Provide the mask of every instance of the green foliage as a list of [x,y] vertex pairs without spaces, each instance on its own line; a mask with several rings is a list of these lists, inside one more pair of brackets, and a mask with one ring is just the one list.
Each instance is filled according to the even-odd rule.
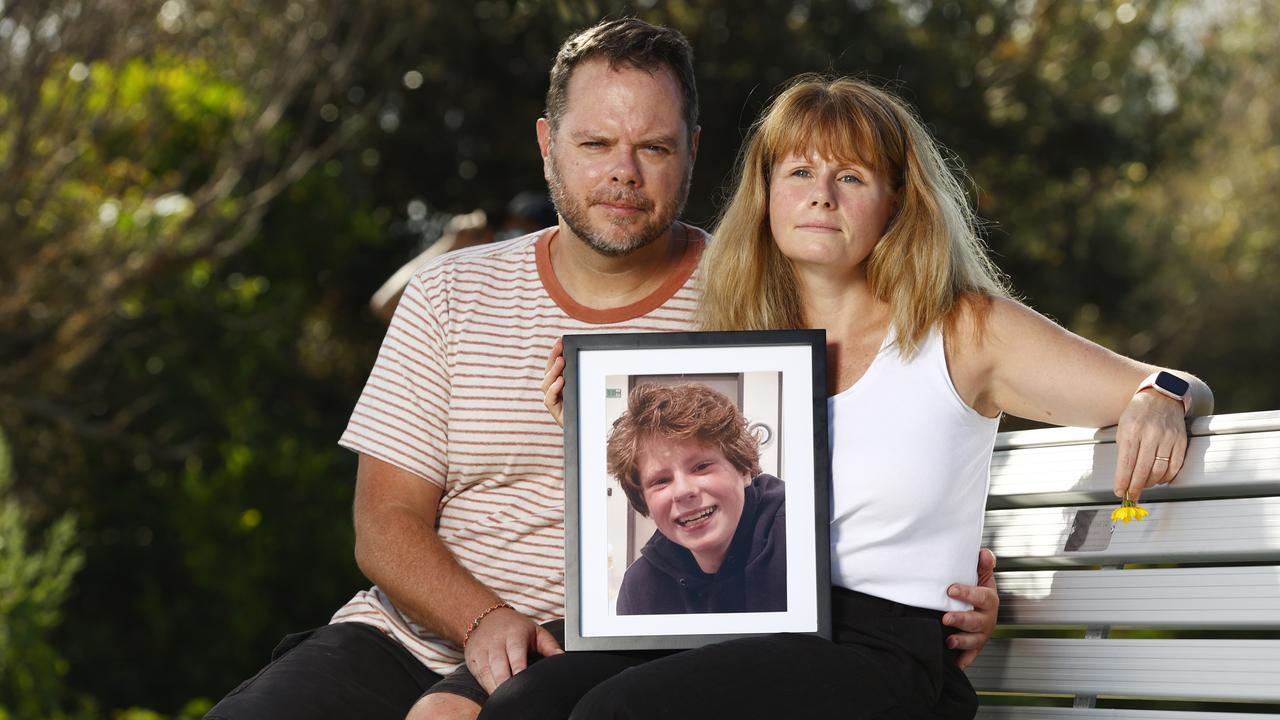
[[62,606],[76,574],[83,565],[83,553],[76,548],[76,522],[70,514],[63,515],[46,529],[40,547],[29,547],[30,517],[12,493],[13,481],[9,450],[4,435],[0,432],[0,699],[0,717],[51,717],[60,712],[65,698],[64,680],[69,665],[51,642],[52,631],[62,622]]
[[1142,269],[1146,281],[1136,286],[1132,305],[1116,319],[1130,328],[1128,347],[1140,353],[1149,348],[1172,364],[1202,369],[1214,385],[1219,409],[1262,410],[1280,408],[1280,384],[1263,369],[1280,353],[1280,328],[1273,316],[1280,299],[1280,210],[1273,201],[1280,182],[1280,102],[1270,90],[1280,84],[1280,39],[1271,30],[1280,19],[1280,7],[1264,3],[1253,23],[1234,25],[1214,39],[1214,48],[1235,61],[1221,66],[1220,112],[1206,119],[1211,130],[1189,136],[1179,151],[1178,161],[1159,168],[1133,192],[1134,214],[1124,231],[1133,234],[1150,260]]
[[[363,248],[377,245],[386,221],[352,200],[339,177],[324,171],[324,142],[347,124],[318,130],[306,110],[347,87],[316,86],[315,73],[334,66],[323,55],[344,45],[347,30],[328,32],[313,2],[264,19],[250,3],[193,3],[190,42],[155,31],[155,15],[134,16],[134,3],[107,2],[71,11],[59,4],[58,52],[13,52],[11,28],[0,36],[0,57],[26,60],[18,72],[0,61],[0,101],[15,114],[0,127],[0,233],[9,238],[0,272],[0,427],[11,428],[32,520],[71,538],[72,526],[51,520],[71,509],[84,568],[62,607],[76,622],[42,629],[48,645],[23,647],[25,663],[5,668],[40,691],[46,708],[80,706],[82,713],[145,717],[155,709],[194,717],[262,662],[280,633],[323,622],[362,583],[351,559],[350,501],[354,459],[334,446],[335,427],[363,377],[378,330],[361,322],[361,302],[333,283],[333,268],[361,268]],[[31,6],[0,6],[0,21],[38,24]],[[314,240],[333,231],[348,239],[317,246]],[[199,30],[211,18],[221,24],[217,36]],[[128,28],[129,53],[111,27]]]
[[[153,707],[174,708],[196,695],[216,699],[263,663],[280,634],[323,623],[363,582],[354,568],[349,518],[355,459],[333,442],[366,371],[377,328],[361,327],[360,302],[324,280],[332,267],[359,266],[358,248],[373,240],[356,227],[361,213],[345,205],[333,181],[318,173],[308,177],[264,222],[276,243],[253,246],[234,261],[213,270],[199,266],[139,291],[133,333],[145,341],[145,355],[128,348],[106,348],[92,371],[113,379],[100,398],[114,404],[152,397],[156,409],[138,416],[133,428],[158,442],[149,447],[127,447],[111,439],[83,444],[86,466],[101,468],[96,479],[80,489],[87,567],[67,610],[78,614],[113,605],[114,621],[76,634],[68,654],[76,681],[112,705],[139,697]],[[117,651],[140,632],[148,638],[146,653],[124,664],[104,666],[96,660]],[[349,241],[312,246],[307,239],[323,232],[341,232]],[[120,587],[130,588],[127,603],[115,599]],[[350,337],[362,338],[364,346],[352,348]]]
[[[61,338],[54,361],[68,370],[95,350],[113,319],[109,311],[116,294],[124,289],[129,269],[139,270],[166,257],[198,250],[213,223],[192,218],[196,213],[227,217],[244,212],[243,201],[234,194],[223,195],[214,208],[200,209],[192,196],[214,177],[226,136],[246,105],[242,92],[223,81],[201,61],[163,55],[152,58],[134,58],[117,69],[102,61],[91,63],[83,79],[74,79],[69,69],[84,64],[72,56],[59,62],[41,86],[41,104],[32,111],[46,126],[25,141],[31,146],[26,161],[40,169],[14,175],[8,190],[28,200],[15,204],[19,217],[6,217],[21,234],[10,250],[30,263],[13,280],[20,294],[41,300],[8,311],[23,321],[12,340],[20,346],[52,334]],[[0,146],[21,142],[19,125],[0,126]],[[101,296],[97,314],[72,306],[86,294]],[[84,113],[97,119],[93,132],[73,131]],[[38,356],[16,364],[20,369],[50,358]],[[125,317],[131,313],[130,298],[118,298]],[[67,282],[80,284],[81,293],[67,293]]]

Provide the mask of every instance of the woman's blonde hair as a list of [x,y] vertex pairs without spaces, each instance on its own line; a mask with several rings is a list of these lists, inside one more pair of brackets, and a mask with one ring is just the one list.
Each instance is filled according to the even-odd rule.
[[803,75],[795,78],[772,102],[752,128],[739,156],[734,193],[701,260],[702,298],[698,313],[699,326],[713,330],[801,328],[807,326],[791,262],[779,251],[772,237],[768,215],[770,178],[775,163],[791,155],[827,157],[855,162],[881,175],[898,194],[896,212],[866,262],[868,283],[875,297],[889,304],[899,349],[910,357],[932,327],[955,318],[954,309],[967,298],[984,300],[1009,294],[977,233],[976,220],[958,178],[933,139],[903,101],[883,90],[856,79]]

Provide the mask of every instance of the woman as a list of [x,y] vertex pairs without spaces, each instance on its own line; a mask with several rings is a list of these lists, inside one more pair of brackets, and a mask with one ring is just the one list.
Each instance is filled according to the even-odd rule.
[[[1115,494],[1136,500],[1144,488],[1174,479],[1186,449],[1185,416],[1212,413],[1212,394],[1204,382],[1124,358],[1067,331],[1009,297],[975,232],[976,225],[956,176],[922,125],[899,99],[861,81],[803,76],[778,96],[753,128],[740,158],[736,189],[700,266],[704,287],[699,319],[706,330],[822,327],[828,339],[833,488],[832,557],[834,644],[787,636],[736,641],[682,653],[633,669],[597,686],[577,707],[573,717],[729,716],[972,717],[977,702],[966,678],[948,659],[941,613],[964,608],[944,592],[951,583],[973,583],[992,445],[1001,413],[1064,425],[1100,427],[1119,423]],[[773,692],[752,691],[764,682]]]

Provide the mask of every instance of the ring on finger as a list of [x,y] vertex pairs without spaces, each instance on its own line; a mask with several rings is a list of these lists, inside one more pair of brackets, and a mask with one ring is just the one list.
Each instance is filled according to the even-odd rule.
[[1155,456],[1154,460],[1159,461],[1169,462],[1171,461],[1171,457],[1158,456]]

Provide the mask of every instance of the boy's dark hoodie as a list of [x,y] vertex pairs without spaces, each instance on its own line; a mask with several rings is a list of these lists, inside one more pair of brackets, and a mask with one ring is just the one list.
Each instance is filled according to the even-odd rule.
[[753,612],[786,611],[785,485],[779,478],[761,473],[745,488],[743,510],[735,533],[719,570],[713,574],[703,573],[689,550],[673,542],[657,531],[641,550],[641,556],[625,572],[616,608],[618,615]]

